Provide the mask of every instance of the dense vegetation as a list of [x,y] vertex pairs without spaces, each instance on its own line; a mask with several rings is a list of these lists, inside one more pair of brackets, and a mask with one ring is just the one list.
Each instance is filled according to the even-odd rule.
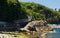
[[8,21],[9,22],[17,19],[21,19],[25,17],[26,19],[26,16],[23,10],[21,10],[21,7],[19,2],[17,1],[19,0],[0,0],[0,21]]
[[20,2],[21,6],[24,11],[26,11],[27,15],[31,16],[33,20],[38,20],[43,19],[47,20],[48,24],[49,23],[59,24],[60,22],[60,12],[56,10],[51,9],[43,5],[32,2],[32,3]]
[[32,3],[19,2],[18,0],[0,0],[0,21],[7,21],[8,22],[19,19],[27,18],[27,16],[33,17],[32,18],[32,20],[38,20],[43,19],[47,20],[48,23],[52,23],[59,24],[60,22],[60,11],[57,11],[49,8],[43,5],[35,3],[32,2]]

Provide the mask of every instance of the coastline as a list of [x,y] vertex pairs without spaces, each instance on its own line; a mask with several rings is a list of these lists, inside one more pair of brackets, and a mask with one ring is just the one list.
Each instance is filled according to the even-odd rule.
[[60,28],[60,25],[58,24],[59,25],[55,24],[48,24],[48,26],[50,26],[52,28]]
[[54,31],[49,31],[49,33],[56,33],[56,30],[52,30]]

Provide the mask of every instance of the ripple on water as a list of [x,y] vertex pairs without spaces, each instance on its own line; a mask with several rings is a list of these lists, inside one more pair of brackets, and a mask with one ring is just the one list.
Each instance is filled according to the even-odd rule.
[[60,28],[54,28],[55,31],[56,29],[56,33],[51,33],[47,34],[47,38],[60,38]]

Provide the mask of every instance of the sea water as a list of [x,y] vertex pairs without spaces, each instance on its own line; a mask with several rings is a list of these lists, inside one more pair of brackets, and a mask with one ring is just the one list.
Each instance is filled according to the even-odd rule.
[[55,28],[53,29],[57,32],[53,33],[48,33],[46,37],[47,38],[60,38],[60,28]]

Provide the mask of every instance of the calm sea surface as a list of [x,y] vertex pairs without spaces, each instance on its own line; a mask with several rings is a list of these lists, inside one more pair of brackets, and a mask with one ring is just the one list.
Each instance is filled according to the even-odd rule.
[[60,28],[54,28],[55,31],[56,29],[56,33],[51,33],[47,34],[47,38],[60,38]]

